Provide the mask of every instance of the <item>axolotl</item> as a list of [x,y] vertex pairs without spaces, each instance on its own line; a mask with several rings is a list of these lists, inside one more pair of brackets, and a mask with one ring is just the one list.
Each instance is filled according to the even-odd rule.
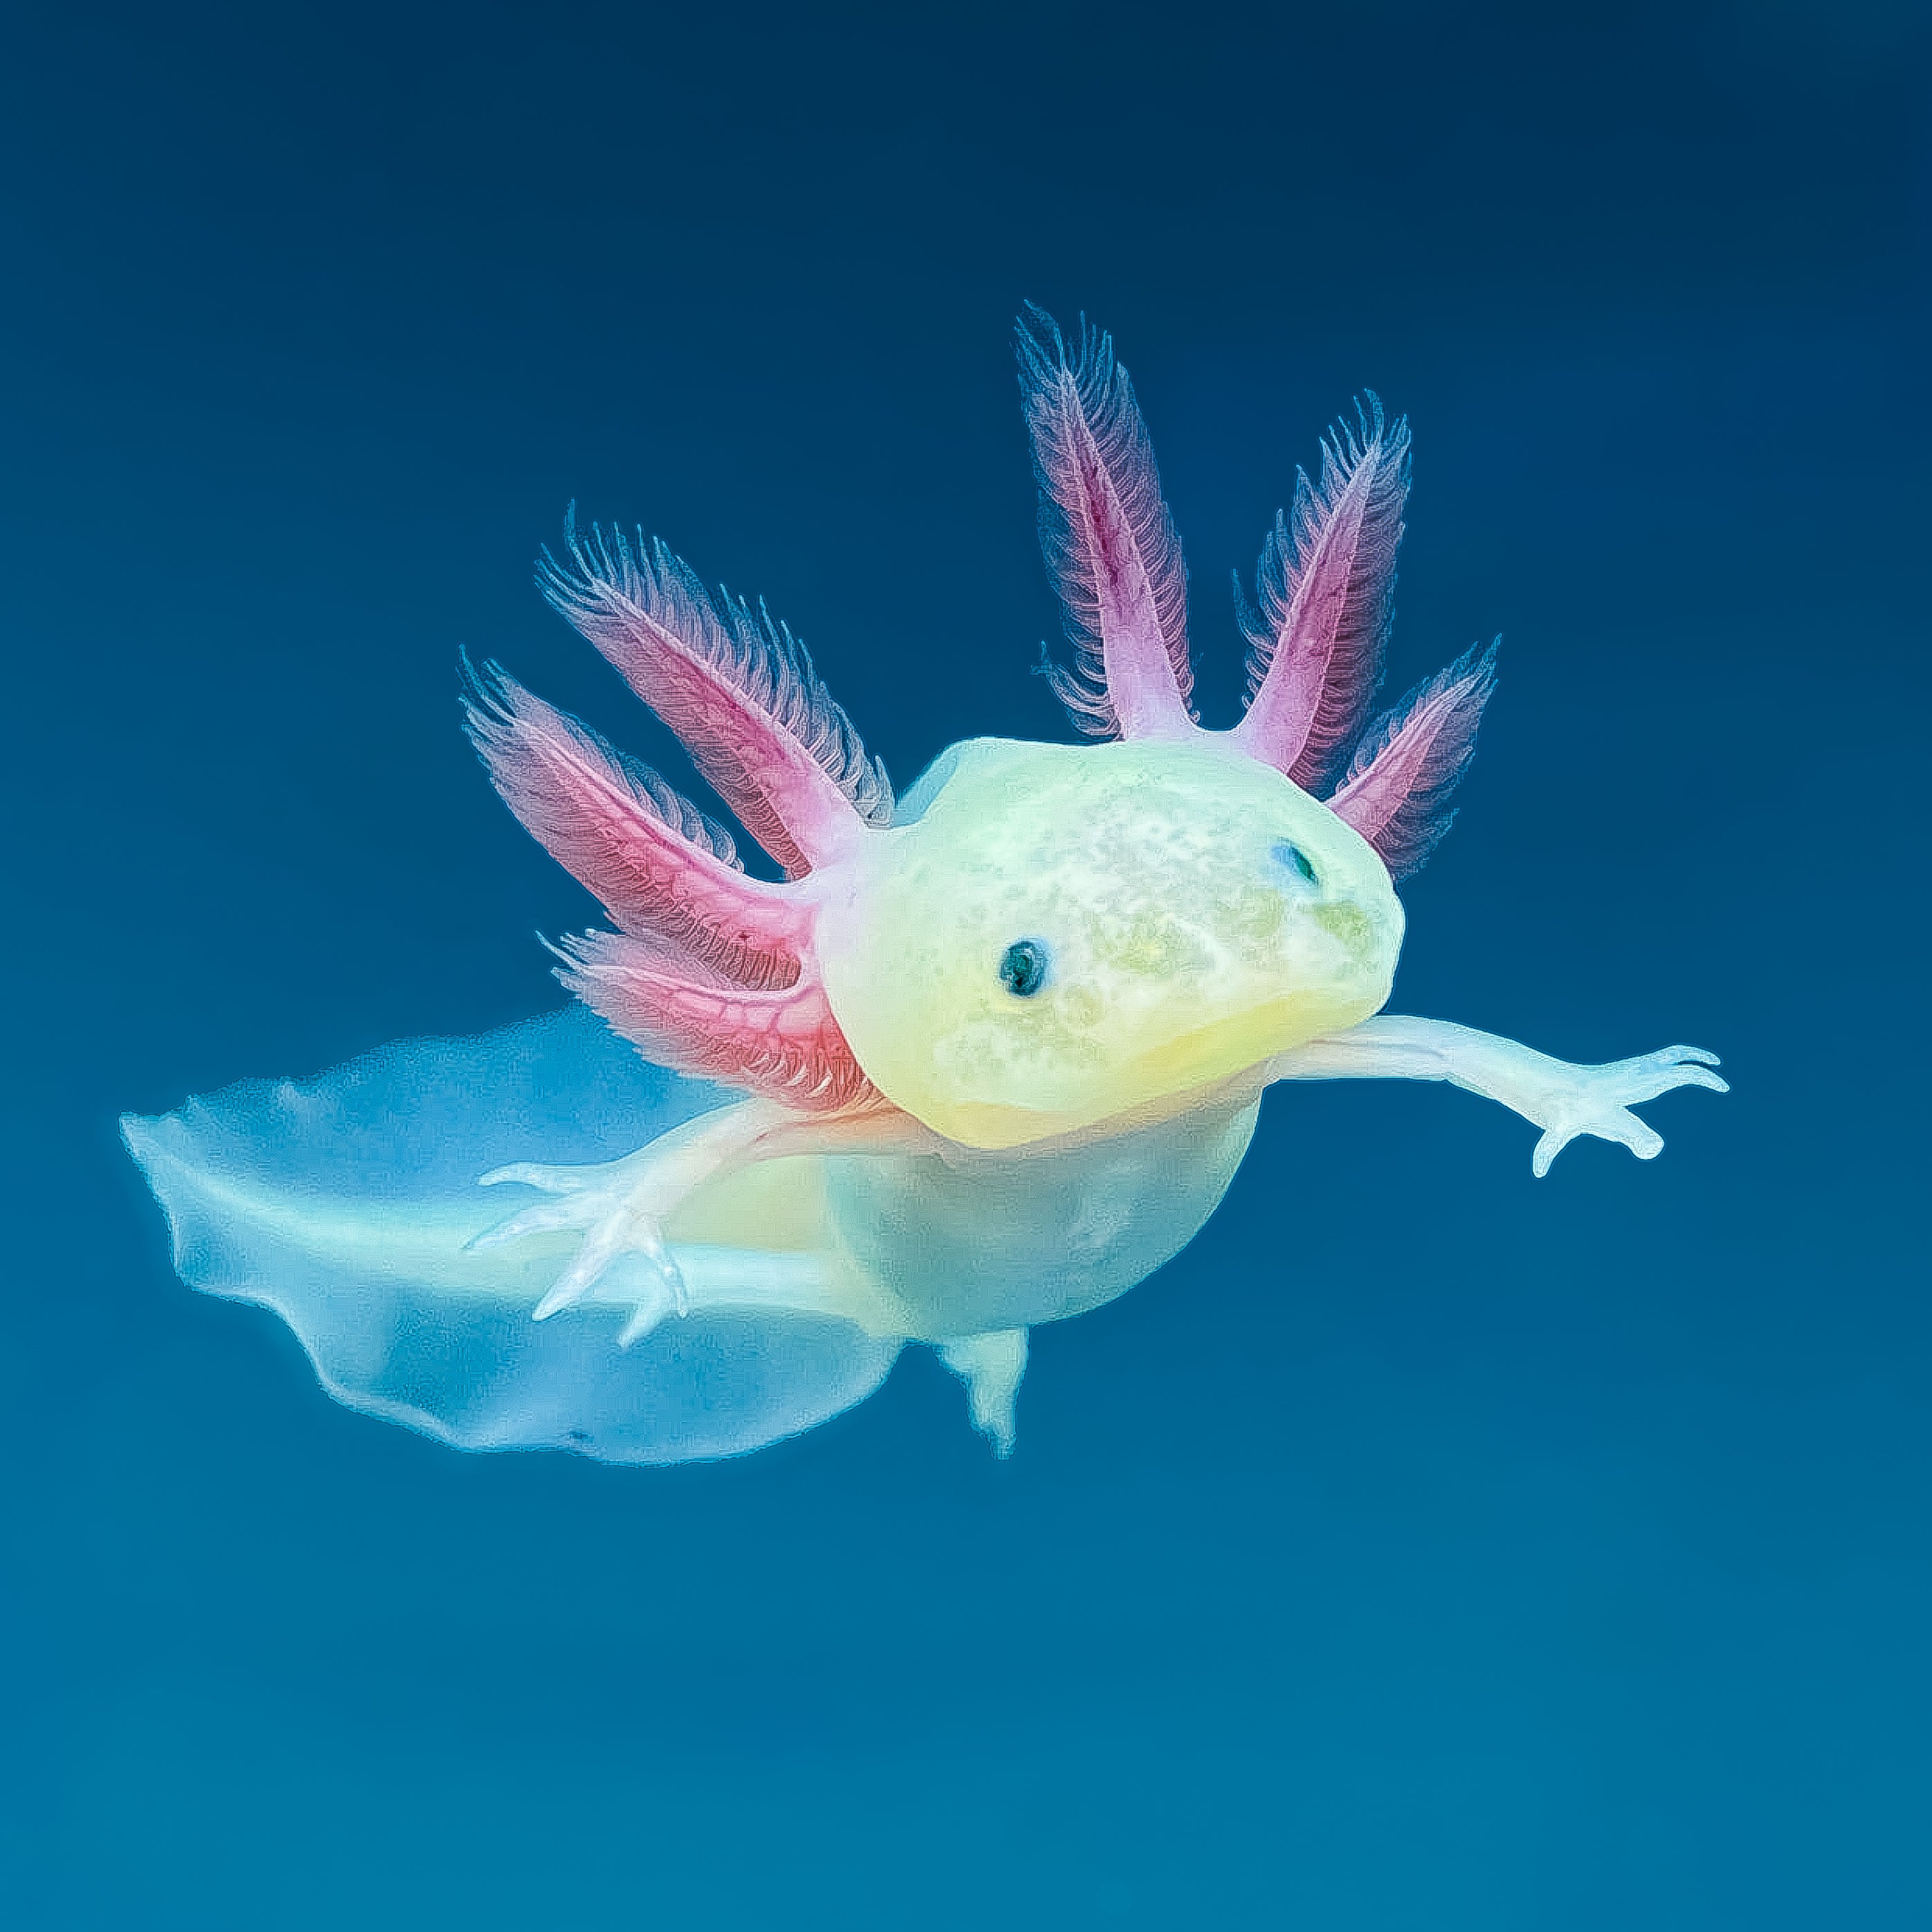
[[603,904],[612,926],[562,942],[560,976],[584,1006],[476,1040],[405,1042],[303,1084],[249,1083],[123,1130],[172,1225],[177,1268],[192,1285],[278,1310],[336,1396],[468,1447],[561,1447],[610,1460],[661,1462],[742,1453],[827,1419],[875,1389],[905,1342],[926,1343],[964,1382],[973,1421],[1006,1454],[1031,1329],[1116,1298],[1186,1247],[1229,1188],[1272,1083],[1358,1077],[1444,1080],[1505,1104],[1536,1126],[1535,1174],[1580,1134],[1654,1156],[1662,1142],[1630,1109],[1680,1085],[1724,1090],[1712,1053],[1682,1046],[1603,1065],[1577,1066],[1456,1024],[1385,1014],[1405,926],[1396,887],[1440,839],[1495,676],[1495,646],[1468,654],[1374,720],[1409,476],[1409,430],[1370,395],[1332,432],[1265,539],[1252,605],[1236,591],[1249,650],[1246,709],[1231,730],[1204,727],[1192,700],[1184,563],[1132,388],[1106,335],[1028,313],[1018,338],[1046,556],[1064,603],[1072,657],[1046,668],[1088,744],[976,739],[954,746],[899,798],[789,630],[741,600],[717,598],[661,543],[574,527],[538,574],[549,597],[686,745],[697,768],[784,877],[748,875],[728,833],[657,778],[492,666],[468,673],[467,724],[496,787],[521,822]]

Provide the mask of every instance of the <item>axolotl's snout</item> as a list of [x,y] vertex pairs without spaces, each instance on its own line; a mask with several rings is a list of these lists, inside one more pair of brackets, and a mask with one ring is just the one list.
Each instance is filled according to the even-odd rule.
[[816,944],[826,991],[838,1022],[864,1071],[889,1099],[950,1139],[998,1149],[1163,1114],[1286,1048],[1366,1018],[1388,999],[1402,933],[1402,912],[1382,860],[1356,832],[1273,769],[1208,739],[1066,748],[985,740],[958,748],[916,820],[867,839],[866,850],[827,877]]

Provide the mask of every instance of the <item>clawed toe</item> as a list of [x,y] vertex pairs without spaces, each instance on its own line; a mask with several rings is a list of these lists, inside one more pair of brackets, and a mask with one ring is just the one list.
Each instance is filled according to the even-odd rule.
[[1679,1046],[1670,1050],[1674,1057],[1682,1060],[1699,1063],[1707,1066],[1715,1066],[1721,1064],[1719,1055],[1708,1050],[1690,1046]]
[[514,1184],[532,1186],[554,1195],[568,1196],[584,1192],[590,1184],[586,1170],[530,1162],[514,1162],[492,1170],[478,1177],[478,1185],[488,1186]]
[[1712,1070],[1717,1063],[1716,1056],[1701,1049],[1679,1046],[1600,1070],[1600,1092],[1622,1107],[1639,1105],[1682,1087],[1695,1086],[1721,1093],[1729,1091],[1728,1084]]
[[590,1228],[574,1259],[536,1306],[532,1318],[541,1322],[586,1298],[610,1264],[628,1246],[632,1230],[621,1211]]
[[521,1210],[472,1238],[464,1246],[466,1252],[482,1252],[534,1234],[582,1226],[582,1210],[568,1200],[543,1202]]
[[626,1349],[656,1328],[670,1313],[682,1314],[687,1311],[671,1294],[665,1293],[646,1298],[640,1298],[617,1338],[619,1348]]

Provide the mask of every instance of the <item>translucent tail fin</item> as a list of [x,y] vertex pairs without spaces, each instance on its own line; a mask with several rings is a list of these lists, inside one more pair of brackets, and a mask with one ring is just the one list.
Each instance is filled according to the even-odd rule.
[[472,1252],[466,1244],[502,1215],[502,1200],[476,1183],[490,1168],[532,1157],[587,1163],[622,1155],[728,1097],[722,1090],[643,1064],[586,1012],[574,1010],[473,1040],[402,1042],[302,1083],[246,1082],[160,1118],[125,1117],[122,1132],[169,1218],[178,1272],[192,1287],[274,1309],[301,1340],[324,1387],[339,1400],[470,1449],[560,1448],[611,1462],[661,1463],[737,1455],[818,1424],[865,1397],[884,1380],[900,1347],[841,1316],[826,1257],[806,1249],[746,1245],[682,1248],[677,1258],[692,1290],[692,1314],[661,1322],[632,1348],[618,1343],[633,1308],[620,1272],[568,1318],[538,1324],[530,1312],[560,1264],[558,1251],[542,1239]]

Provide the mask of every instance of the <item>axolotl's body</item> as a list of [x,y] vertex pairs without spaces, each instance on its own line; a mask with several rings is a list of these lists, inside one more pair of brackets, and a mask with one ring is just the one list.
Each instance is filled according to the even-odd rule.
[[[1687,1047],[1583,1068],[1448,1023],[1384,1016],[1404,927],[1394,883],[1433,848],[1492,682],[1493,652],[1468,656],[1372,724],[1407,483],[1407,429],[1372,408],[1336,433],[1263,550],[1245,715],[1232,731],[1202,728],[1191,707],[1184,568],[1132,394],[1105,338],[1084,334],[1074,357],[1040,317],[1021,334],[1022,378],[1042,493],[1042,532],[1076,648],[1055,686],[1097,742],[1079,747],[981,739],[955,746],[897,801],[788,631],[704,590],[663,547],[571,532],[567,562],[545,562],[548,592],[686,742],[700,770],[787,874],[776,884],[746,876],[727,836],[654,778],[497,672],[472,680],[470,728],[499,789],[524,823],[602,902],[618,928],[566,942],[562,977],[643,1059],[576,1020],[544,1021],[476,1042],[418,1042],[337,1071],[311,1088],[246,1087],[125,1130],[175,1227],[178,1266],[195,1285],[274,1306],[298,1331],[334,1394],[471,1446],[566,1446],[615,1460],[663,1461],[742,1451],[824,1419],[876,1387],[904,1341],[930,1344],[967,1382],[974,1421],[1006,1450],[1030,1328],[1115,1298],[1184,1248],[1215,1208],[1248,1148],[1262,1090],[1276,1080],[1376,1076],[1446,1079],[1505,1102],[1541,1127],[1535,1171],[1579,1133],[1617,1139],[1647,1157],[1662,1144],[1630,1108],[1684,1084],[1722,1089],[1712,1055]],[[532,1202],[501,1220],[478,1181],[534,1189]]]

